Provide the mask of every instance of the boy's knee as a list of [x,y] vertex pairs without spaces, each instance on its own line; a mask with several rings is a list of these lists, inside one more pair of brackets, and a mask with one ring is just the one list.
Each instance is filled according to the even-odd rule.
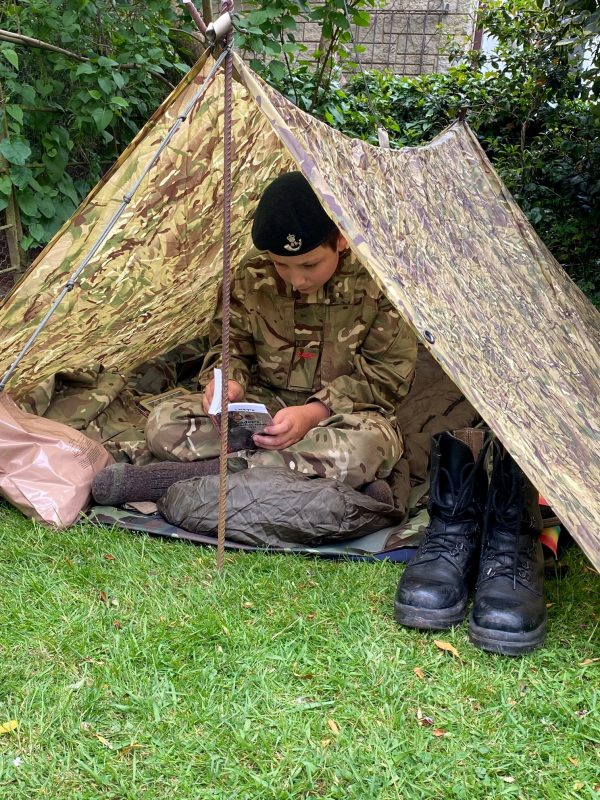
[[177,446],[185,437],[185,432],[187,424],[177,403],[167,401],[159,406],[150,413],[146,427],[146,438],[148,446],[154,456],[162,460],[170,460],[174,461],[187,460],[177,455]]

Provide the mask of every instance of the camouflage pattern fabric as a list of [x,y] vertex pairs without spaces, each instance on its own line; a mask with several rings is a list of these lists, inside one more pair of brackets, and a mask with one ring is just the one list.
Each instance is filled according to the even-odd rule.
[[[313,294],[301,296],[280,278],[270,260],[258,254],[241,263],[232,283],[230,325],[230,376],[244,387],[265,387],[278,393],[284,405],[302,405],[310,399],[320,400],[335,414],[378,413],[393,421],[397,404],[407,393],[413,377],[417,350],[416,338],[404,320],[392,306],[364,266],[351,253],[342,255],[335,273],[326,284]],[[221,365],[222,310],[220,301],[209,328],[211,346],[199,377],[202,388],[212,379],[213,367]]]
[[600,314],[550,254],[494,170],[469,127],[463,123],[456,123],[425,146],[395,151],[377,148],[347,137],[306,115],[259,79],[238,59],[236,63],[246,86],[360,259],[380,282],[395,307],[409,320],[436,360],[487,422],[558,515],[596,567],[600,569],[600,460],[597,455],[600,432],[597,399],[600,394]]
[[[341,256],[337,270],[326,284],[313,294],[301,296],[279,277],[271,261],[259,253],[248,259],[238,268],[231,290],[230,363],[232,377],[244,387],[247,401],[264,402],[273,415],[279,407],[301,405],[314,398],[326,404],[333,414],[292,447],[278,452],[263,450],[244,452],[250,466],[284,466],[310,476],[339,478],[354,488],[389,475],[401,452],[400,438],[393,423],[397,403],[406,395],[414,374],[417,347],[416,338],[359,261],[350,253]],[[201,394],[157,408],[148,419],[147,436],[150,448],[157,458],[188,461],[218,456],[220,442],[212,423],[203,413]],[[220,301],[209,328],[211,345],[198,380],[203,387],[212,379],[214,366],[221,366],[222,307]]]
[[[123,373],[179,344],[204,335],[215,304],[216,288],[222,265],[223,141],[223,75],[219,73],[162,153],[154,169],[148,174],[105,242],[82,276],[76,288],[68,293],[7,389],[16,400],[58,371],[85,367],[98,361],[108,370]],[[212,65],[201,60],[163,103],[112,168],[38,258],[26,274],[0,305],[0,373],[4,372],[40,322],[55,297],[95,243],[133,184],[137,181],[173,123],[191,101]],[[233,163],[232,264],[251,248],[250,223],[257,200],[274,175],[293,168],[292,160],[265,118],[243,88],[236,83],[232,133],[236,143]]]
[[[311,182],[326,208],[398,311],[408,320],[441,366],[504,443],[593,562],[600,567],[600,470],[597,398],[600,394],[600,316],[547,251],[494,171],[469,128],[458,122],[425,147],[385,150],[348,138],[306,115],[268,87],[236,57],[241,83],[234,86],[234,197],[232,260],[234,264],[249,247],[249,222],[261,190],[276,175],[297,165]],[[75,290],[70,292],[7,388],[16,397],[25,396],[59,370],[80,368],[96,362],[121,373],[183,341],[206,332],[221,263],[222,141],[222,78],[220,74],[169,144]],[[169,97],[108,174],[49,245],[0,307],[0,371],[7,369],[64,284],[95,241],[207,71],[201,62]]]
[[[286,467],[309,476],[339,479],[355,488],[378,478],[386,478],[401,455],[401,441],[393,425],[378,413],[335,414],[311,430],[301,441],[287,449],[279,451],[249,450],[238,451],[235,456],[244,458],[250,467]],[[211,419],[203,413],[201,393],[182,400],[163,403],[149,415],[146,431],[147,439],[151,451],[159,460],[190,461],[219,457],[220,440]],[[249,402],[263,402],[273,411],[284,406],[280,397],[262,386],[259,392],[248,391],[246,398]]]
[[196,339],[172,349],[167,353],[139,365],[125,376],[117,373],[106,372],[100,364],[78,369],[61,371],[21,397],[19,404],[23,410],[61,422],[83,432],[90,438],[103,444],[116,460],[142,465],[155,460],[147,444],[145,433],[147,413],[138,402],[142,397],[153,396],[187,382],[191,390],[197,387],[197,372],[207,348],[207,340]]

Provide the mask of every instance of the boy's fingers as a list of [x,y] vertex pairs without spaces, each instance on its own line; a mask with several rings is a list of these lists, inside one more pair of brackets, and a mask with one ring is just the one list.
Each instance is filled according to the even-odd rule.
[[244,390],[242,386],[236,381],[228,381],[228,398],[230,402],[242,401],[244,397]]
[[273,424],[265,427],[264,430],[265,434],[269,437],[278,436],[287,432],[289,428],[289,422],[285,421],[275,422]]
[[289,444],[288,437],[285,433],[280,435],[267,435],[255,434],[253,438],[256,444],[263,449],[272,450],[277,450],[282,449]]

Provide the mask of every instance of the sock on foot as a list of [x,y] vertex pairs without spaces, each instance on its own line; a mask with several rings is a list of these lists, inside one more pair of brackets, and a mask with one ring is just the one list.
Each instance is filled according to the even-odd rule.
[[103,505],[120,505],[128,502],[157,501],[173,483],[195,477],[219,474],[219,458],[202,461],[188,462],[160,462],[143,466],[139,466],[123,463],[114,464],[104,469],[95,476],[92,483],[92,495],[97,503]]

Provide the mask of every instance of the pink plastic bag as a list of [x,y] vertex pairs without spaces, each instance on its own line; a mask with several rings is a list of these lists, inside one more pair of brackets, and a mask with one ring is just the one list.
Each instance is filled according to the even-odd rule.
[[73,523],[90,500],[92,478],[115,459],[99,444],[78,431],[58,422],[24,412],[4,393],[0,393],[0,494],[29,517],[58,528],[67,527]]

